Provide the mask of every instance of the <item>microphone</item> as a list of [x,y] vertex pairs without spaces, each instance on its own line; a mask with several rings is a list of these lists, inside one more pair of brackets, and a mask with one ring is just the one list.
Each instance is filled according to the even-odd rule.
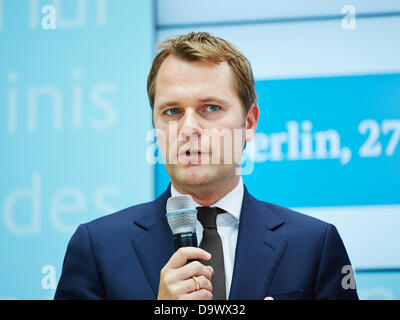
[[182,247],[188,247],[186,246],[196,247],[198,246],[196,233],[197,211],[193,200],[190,195],[180,195],[171,197],[167,200],[166,211],[167,211],[166,216],[170,227],[174,237],[175,251]]

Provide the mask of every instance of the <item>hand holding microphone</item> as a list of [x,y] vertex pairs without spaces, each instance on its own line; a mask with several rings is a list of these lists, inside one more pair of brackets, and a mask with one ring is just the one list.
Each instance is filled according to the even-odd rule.
[[193,247],[182,247],[175,252],[161,271],[160,276],[160,282],[158,296],[157,300],[212,300],[212,291],[211,278],[214,270],[209,266],[205,266],[198,261],[193,261],[187,264],[187,260],[194,259],[209,260],[210,257],[208,253],[202,249]]
[[167,202],[167,218],[173,234],[176,252],[171,257],[167,264],[161,269],[159,290],[157,299],[162,300],[166,299],[171,300],[181,299],[200,300],[212,300],[212,288],[211,279],[214,269],[210,266],[205,266],[197,260],[207,261],[211,258],[210,254],[201,248],[197,248],[196,226],[197,216],[197,211],[190,195],[182,195],[169,198]]

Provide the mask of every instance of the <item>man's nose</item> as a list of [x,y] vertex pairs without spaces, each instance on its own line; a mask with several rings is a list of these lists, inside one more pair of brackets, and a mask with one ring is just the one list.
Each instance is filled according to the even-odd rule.
[[193,110],[189,108],[184,114],[182,118],[180,119],[182,120],[179,133],[179,141],[183,141],[187,140],[188,136],[190,138],[193,136],[199,137],[201,134],[201,129],[200,125],[199,120],[196,114]]

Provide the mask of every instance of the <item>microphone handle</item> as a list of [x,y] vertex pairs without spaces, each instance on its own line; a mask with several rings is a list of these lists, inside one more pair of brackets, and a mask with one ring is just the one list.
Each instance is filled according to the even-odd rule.
[[[179,233],[174,235],[174,240],[175,250],[177,250],[182,247],[198,247],[196,233],[190,232],[186,232],[182,233]],[[194,260],[188,260],[187,263],[189,263],[193,261],[199,261],[196,259],[192,259]]]

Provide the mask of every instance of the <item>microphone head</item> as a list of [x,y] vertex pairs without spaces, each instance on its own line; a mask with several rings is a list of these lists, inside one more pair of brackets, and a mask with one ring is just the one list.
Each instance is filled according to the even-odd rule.
[[179,195],[170,197],[167,201],[166,209],[167,213],[166,214],[168,222],[173,234],[177,234],[187,232],[191,232],[195,233],[195,229],[197,220],[197,210],[194,201],[190,195]]

